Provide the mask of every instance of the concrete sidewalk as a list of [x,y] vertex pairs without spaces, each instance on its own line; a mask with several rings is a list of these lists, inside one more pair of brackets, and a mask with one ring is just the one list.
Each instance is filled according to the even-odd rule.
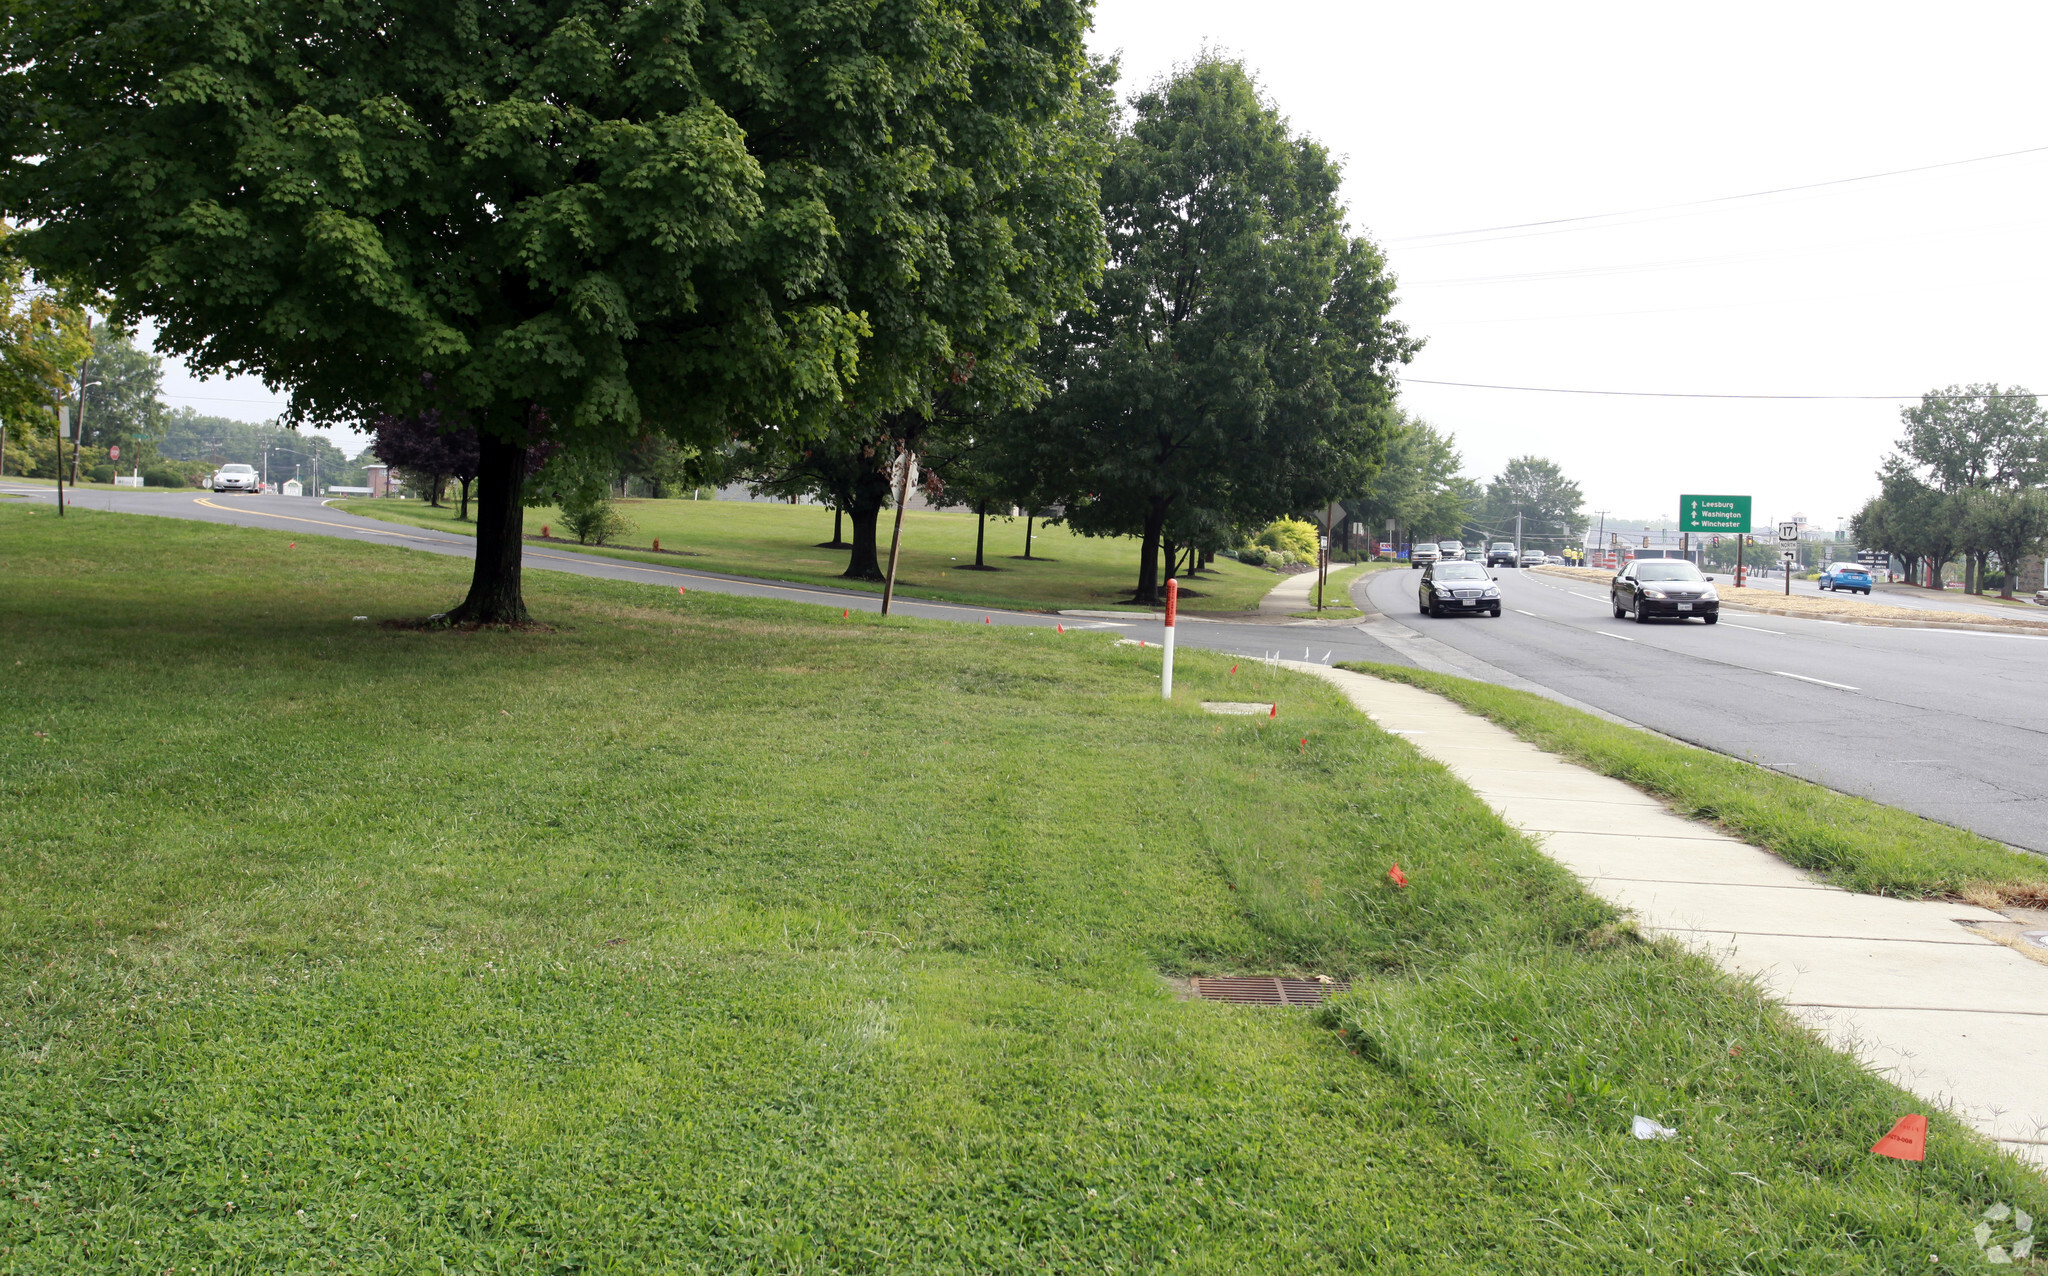
[[1827,1041],[1931,1104],[1944,1106],[2015,1155],[2048,1169],[2048,967],[1972,931],[1971,923],[2005,924],[2002,914],[1961,903],[1900,900],[1847,892],[1820,882],[1767,852],[1675,814],[1652,797],[1539,749],[1442,697],[1412,687],[1317,665],[1286,663],[1335,683],[1360,710],[1451,770],[1508,822],[1524,830],[1598,895],[1633,913],[1642,931],[1682,941],[1739,976],[1752,977]]

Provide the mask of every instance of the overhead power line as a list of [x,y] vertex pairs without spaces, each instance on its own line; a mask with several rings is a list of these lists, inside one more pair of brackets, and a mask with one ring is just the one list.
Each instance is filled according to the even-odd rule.
[[1592,214],[1402,237],[1388,242],[1398,244],[1588,222],[1612,218],[1698,207],[1852,184],[2048,152],[2048,145],[1901,169],[1715,197]]
[[[1915,401],[1925,398],[1925,394],[1753,394],[1674,392],[1541,387],[1450,381],[1407,377],[1404,383],[1521,392],[1626,397],[1726,400],[1859,401]],[[2033,394],[1999,394],[1984,396],[1971,395],[1964,397],[1994,399],[2033,399],[2041,397]]]

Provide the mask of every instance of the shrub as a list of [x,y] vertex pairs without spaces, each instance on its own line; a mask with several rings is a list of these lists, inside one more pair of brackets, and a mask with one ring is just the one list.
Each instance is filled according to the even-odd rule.
[[1318,532],[1316,526],[1308,522],[1284,517],[1272,522],[1257,535],[1256,544],[1273,549],[1283,550],[1303,558],[1314,558],[1318,551]]
[[115,467],[109,462],[92,465],[86,473],[91,482],[105,484],[111,484],[116,473]]
[[171,467],[158,465],[142,470],[145,487],[179,488],[192,486],[191,479],[185,474]]
[[631,531],[634,524],[619,512],[608,497],[564,501],[562,508],[562,523],[581,543],[602,545]]
[[1238,551],[1236,556],[1240,562],[1256,567],[1262,567],[1266,565],[1268,560],[1268,554],[1264,549],[1252,546],[1248,546]]

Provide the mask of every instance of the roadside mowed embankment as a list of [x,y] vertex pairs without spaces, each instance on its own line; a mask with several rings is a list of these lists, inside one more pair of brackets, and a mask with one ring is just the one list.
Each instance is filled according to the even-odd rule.
[[[1136,587],[1140,544],[1134,537],[1081,537],[1062,525],[1034,527],[1029,560],[1023,558],[1026,520],[991,516],[986,522],[983,569],[974,568],[978,518],[968,512],[906,510],[897,591],[905,596],[1026,610],[1124,608]],[[846,580],[849,550],[820,547],[832,538],[835,520],[829,507],[772,502],[663,500],[622,500],[617,506],[634,530],[608,546],[580,546],[568,535],[559,511],[543,506],[524,513],[526,535],[550,534],[549,548],[880,593],[881,583]],[[1251,610],[1283,576],[1222,557],[1183,584],[1183,598],[1189,610],[1228,612]],[[474,535],[474,524],[455,521],[456,508],[437,509],[417,501],[361,499],[334,503],[347,513]],[[885,565],[893,513],[885,510],[879,530],[879,555]]]
[[[1175,703],[1157,698],[1157,650],[1110,647],[1107,635],[875,620],[827,609],[536,574],[528,598],[551,632],[419,632],[376,623],[440,610],[460,594],[467,564],[376,546],[169,520],[0,507],[0,878],[0,1271],[554,1270],[963,1271],[1927,1271],[1980,1262],[1969,1229],[1994,1200],[2048,1214],[2041,1182],[1939,1116],[1925,1167],[1875,1160],[1864,1150],[1912,1101],[1790,1026],[1772,1005],[1674,949],[1642,942],[1447,775],[1312,681],[1184,651]],[[1160,974],[1318,972],[1358,983],[1327,1015],[1178,1001]],[[1196,701],[1278,699],[1278,719],[1209,717]],[[1671,1142],[1629,1138],[1636,1112],[1679,1129]]]

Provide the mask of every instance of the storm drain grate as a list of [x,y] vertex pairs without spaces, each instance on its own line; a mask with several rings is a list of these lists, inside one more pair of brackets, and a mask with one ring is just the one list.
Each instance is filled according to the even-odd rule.
[[1297,979],[1261,976],[1251,977],[1227,977],[1196,978],[1191,981],[1194,992],[1201,998],[1235,1004],[1258,1005],[1319,1005],[1329,996],[1350,990],[1347,982],[1319,978]]

